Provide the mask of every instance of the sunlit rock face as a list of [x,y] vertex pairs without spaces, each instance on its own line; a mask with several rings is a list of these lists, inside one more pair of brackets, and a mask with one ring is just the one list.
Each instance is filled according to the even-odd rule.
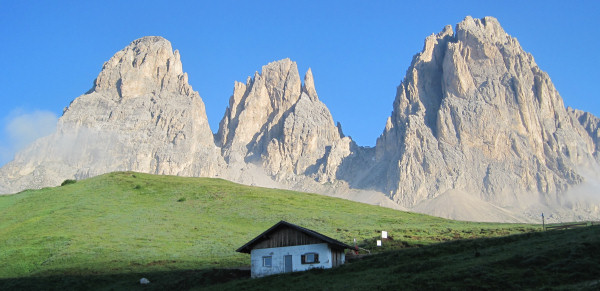
[[217,142],[222,148],[223,155],[228,163],[256,163],[261,165],[267,173],[279,181],[294,180],[297,175],[309,176],[317,180],[335,180],[335,173],[327,170],[327,160],[335,159],[332,155],[338,155],[337,164],[349,151],[331,149],[347,146],[351,143],[350,138],[343,138],[328,109],[319,99],[315,89],[312,71],[309,69],[304,78],[304,85],[301,81],[296,63],[286,59],[263,66],[261,73],[256,72],[253,78],[248,77],[246,84],[236,82],[229,105],[221,122],[216,138]]
[[376,146],[376,160],[385,167],[382,189],[396,201],[407,206],[415,205],[424,200],[434,198],[450,190],[460,190],[500,205],[510,205],[525,196],[535,199],[551,198],[565,191],[571,186],[584,182],[579,167],[596,163],[593,154],[595,150],[589,136],[567,111],[560,96],[546,73],[540,70],[531,55],[523,51],[517,40],[505,33],[497,20],[491,17],[476,20],[468,16],[456,26],[456,32],[449,25],[441,32],[426,39],[423,51],[415,56],[404,80],[398,88],[392,114]]
[[224,162],[214,142],[202,100],[189,84],[187,74],[183,72],[179,52],[173,50],[170,43],[162,37],[144,37],[133,42],[106,62],[89,92],[77,98],[66,108],[54,134],[39,140],[25,150],[19,153],[13,161],[2,168],[2,179],[9,193],[23,189],[59,185],[63,180],[74,178],[79,179],[113,171],[128,170],[159,174],[194,176],[217,176],[224,167]]

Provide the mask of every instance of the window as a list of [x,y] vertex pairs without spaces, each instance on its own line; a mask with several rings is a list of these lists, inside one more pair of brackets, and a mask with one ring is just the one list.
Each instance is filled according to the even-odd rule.
[[308,253],[301,256],[301,263],[304,264],[312,264],[319,263],[318,253]]
[[263,262],[263,267],[271,267],[272,265],[272,256],[264,256],[263,258],[262,256]]

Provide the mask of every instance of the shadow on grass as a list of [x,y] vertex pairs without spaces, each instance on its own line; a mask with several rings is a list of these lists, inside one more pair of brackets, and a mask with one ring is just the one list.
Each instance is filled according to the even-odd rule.
[[[250,270],[238,269],[207,269],[202,270],[182,270],[145,273],[112,274],[92,275],[58,275],[31,277],[0,279],[0,290],[187,290],[193,288],[200,288],[239,279],[250,278]],[[147,278],[151,283],[144,285],[140,284],[140,278]]]
[[[504,237],[460,240],[414,248],[407,248],[368,256],[331,270],[314,269],[309,271],[270,276],[249,280],[250,270],[228,269],[179,270],[148,273],[135,272],[122,274],[98,275],[55,275],[21,278],[0,279],[0,290],[185,290],[192,289],[205,290],[320,290],[325,288],[329,290],[538,290],[600,290],[600,226],[592,226],[584,228],[520,234]],[[147,285],[140,285],[140,278],[147,278],[151,283]]]

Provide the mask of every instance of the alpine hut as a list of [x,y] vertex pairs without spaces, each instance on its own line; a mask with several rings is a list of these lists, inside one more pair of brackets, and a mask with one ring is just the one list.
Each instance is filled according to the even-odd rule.
[[238,252],[251,254],[251,277],[253,278],[282,273],[308,270],[314,268],[330,268],[339,266],[345,263],[345,249],[352,249],[352,247],[346,244],[309,229],[284,221],[279,222],[236,250]]

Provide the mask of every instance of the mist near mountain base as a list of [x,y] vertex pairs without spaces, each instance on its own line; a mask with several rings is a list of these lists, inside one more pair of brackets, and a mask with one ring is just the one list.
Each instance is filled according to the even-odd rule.
[[21,150],[39,138],[52,134],[56,128],[58,117],[52,112],[44,110],[36,110],[28,112],[16,108],[9,116],[3,129],[0,147],[0,166],[1,166],[12,160],[16,152]]

